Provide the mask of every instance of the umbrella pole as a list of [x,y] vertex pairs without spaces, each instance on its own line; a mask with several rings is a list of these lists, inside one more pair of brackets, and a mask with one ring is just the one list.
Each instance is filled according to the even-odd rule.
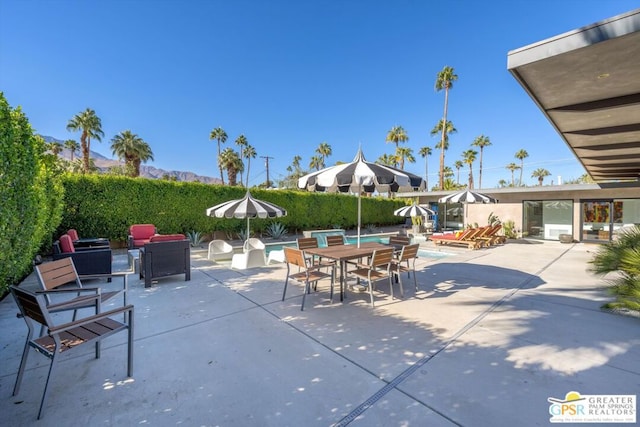
[[250,219],[248,215],[247,217],[247,228],[246,239],[247,243],[250,237]]
[[358,215],[357,236],[357,247],[360,248],[360,242],[361,222],[361,189],[358,190],[360,190],[358,194]]

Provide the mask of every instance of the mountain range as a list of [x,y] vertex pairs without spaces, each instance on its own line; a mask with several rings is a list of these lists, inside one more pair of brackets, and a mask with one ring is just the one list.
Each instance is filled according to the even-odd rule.
[[[169,171],[151,166],[140,165],[140,176],[152,179],[162,179],[166,177],[175,177],[176,181],[191,182],[195,181],[208,184],[221,184],[221,179],[198,175],[192,172],[186,171],[179,171],[171,170]],[[111,167],[118,166],[123,166],[125,162],[118,160],[110,159],[97,152],[90,151],[90,156],[94,161],[95,165],[99,168],[102,173]],[[44,140],[48,143],[57,142],[64,146],[64,141],[50,136],[41,135]],[[71,151],[65,148],[58,155],[67,160],[71,160]],[[77,152],[73,155],[77,158],[81,157],[81,152]]]

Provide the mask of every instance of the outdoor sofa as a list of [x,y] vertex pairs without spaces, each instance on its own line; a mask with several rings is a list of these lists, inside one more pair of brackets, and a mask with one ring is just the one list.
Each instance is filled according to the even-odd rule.
[[185,274],[185,281],[190,281],[190,242],[183,234],[171,234],[169,235],[156,235],[151,237],[149,243],[146,243],[140,250],[140,279],[144,279],[145,287],[150,287],[153,279],[168,276],[181,274]]

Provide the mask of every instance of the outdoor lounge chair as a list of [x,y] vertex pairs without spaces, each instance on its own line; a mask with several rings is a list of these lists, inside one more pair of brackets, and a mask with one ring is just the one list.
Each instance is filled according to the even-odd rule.
[[[333,303],[333,298],[335,278],[335,263],[333,266],[330,273],[321,271],[322,268],[327,266],[315,265],[309,262],[302,250],[289,247],[284,247],[286,266],[287,264],[287,270],[283,292],[282,302],[285,300],[286,293],[289,280],[293,280],[305,285],[301,306],[301,311],[304,310],[305,299],[307,294],[311,292],[311,283],[316,290],[318,280],[331,279],[330,298]],[[292,266],[297,267],[297,272],[292,272]]]
[[242,270],[250,268],[262,267],[267,264],[266,259],[266,254],[265,249],[249,249],[242,253],[234,254],[232,258],[231,265],[231,269],[238,269]]
[[191,277],[190,262],[190,242],[183,234],[173,234],[171,235],[156,235],[151,237],[149,243],[145,244],[140,250],[140,279],[144,278],[145,287],[150,287],[153,279],[172,275],[185,274],[185,281],[189,281]]
[[57,240],[53,244],[53,260],[58,260],[64,258],[72,258],[75,268],[79,275],[108,275],[112,273],[112,250],[109,248],[86,248],[83,250],[76,250],[71,238],[68,234],[64,234]]
[[[102,339],[122,331],[128,331],[127,362],[127,376],[131,378],[133,370],[133,333],[134,307],[131,305],[100,313],[100,294],[84,296],[86,304],[92,302],[95,307],[95,314],[84,318],[64,323],[54,323],[54,319],[51,315],[45,297],[47,293],[60,293],[61,290],[33,293],[11,285],[10,290],[28,327],[28,332],[13,392],[14,397],[18,394],[26,366],[27,358],[32,347],[51,361],[39,409],[37,419],[41,418],[47,395],[48,386],[54,367],[58,361],[59,355],[91,343],[95,344],[95,355],[96,359],[100,358],[100,343]],[[45,335],[34,337],[35,323],[41,324],[46,332]],[[66,369],[78,369],[77,363],[72,362]],[[124,315],[124,321],[115,320],[116,315]],[[76,300],[69,310],[75,309]],[[111,370],[105,375],[113,375]],[[65,292],[78,292],[74,289]],[[59,400],[65,401],[64,395]],[[62,374],[61,379],[66,378]]]
[[255,238],[249,238],[244,242],[243,247],[243,251],[247,251],[251,249],[258,249],[265,250],[266,248],[265,244],[259,239]]
[[234,251],[233,246],[226,241],[222,240],[215,239],[210,242],[208,248],[208,259],[214,261],[227,259],[231,259]]
[[474,229],[467,229],[458,235],[454,234],[433,235],[429,237],[436,245],[455,245],[466,246],[470,249],[478,249],[485,245],[482,240],[476,240],[475,236],[482,231],[479,227]]
[[66,234],[69,235],[76,251],[81,250],[100,248],[110,248],[110,244],[109,239],[105,238],[80,238],[76,229],[69,229]]
[[129,227],[128,244],[128,248],[129,250],[143,247],[145,244],[150,242],[151,237],[157,234],[157,228],[152,224],[134,224]]

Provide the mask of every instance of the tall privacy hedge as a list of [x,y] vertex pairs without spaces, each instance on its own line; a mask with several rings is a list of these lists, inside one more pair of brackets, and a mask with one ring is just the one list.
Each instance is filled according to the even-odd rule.
[[[64,201],[65,209],[56,237],[70,228],[76,228],[81,236],[96,236],[125,241],[129,225],[139,223],[153,223],[162,234],[196,231],[207,234],[218,230],[232,233],[244,228],[246,221],[238,219],[219,219],[206,216],[206,208],[229,200],[242,198],[246,192],[244,188],[192,183],[99,175],[66,175],[62,178],[65,189]],[[332,228],[335,224],[345,228],[355,228],[357,224],[357,198],[353,196],[284,190],[268,190],[252,189],[251,194],[256,198],[271,202],[288,210],[288,216],[272,219],[256,219],[251,221],[252,232],[261,233],[271,222],[280,222],[292,233],[307,229]],[[404,220],[392,215],[395,209],[405,204],[403,200],[374,197],[362,197],[362,226],[370,224],[381,225],[396,224]]]
[[39,137],[35,136],[27,119],[19,107],[15,109],[11,108],[3,93],[0,91],[0,295],[3,295],[10,285],[17,283],[31,271],[33,259],[41,246],[51,240],[52,234],[60,222],[62,209],[62,187],[54,166],[54,158],[45,154],[44,141]]

